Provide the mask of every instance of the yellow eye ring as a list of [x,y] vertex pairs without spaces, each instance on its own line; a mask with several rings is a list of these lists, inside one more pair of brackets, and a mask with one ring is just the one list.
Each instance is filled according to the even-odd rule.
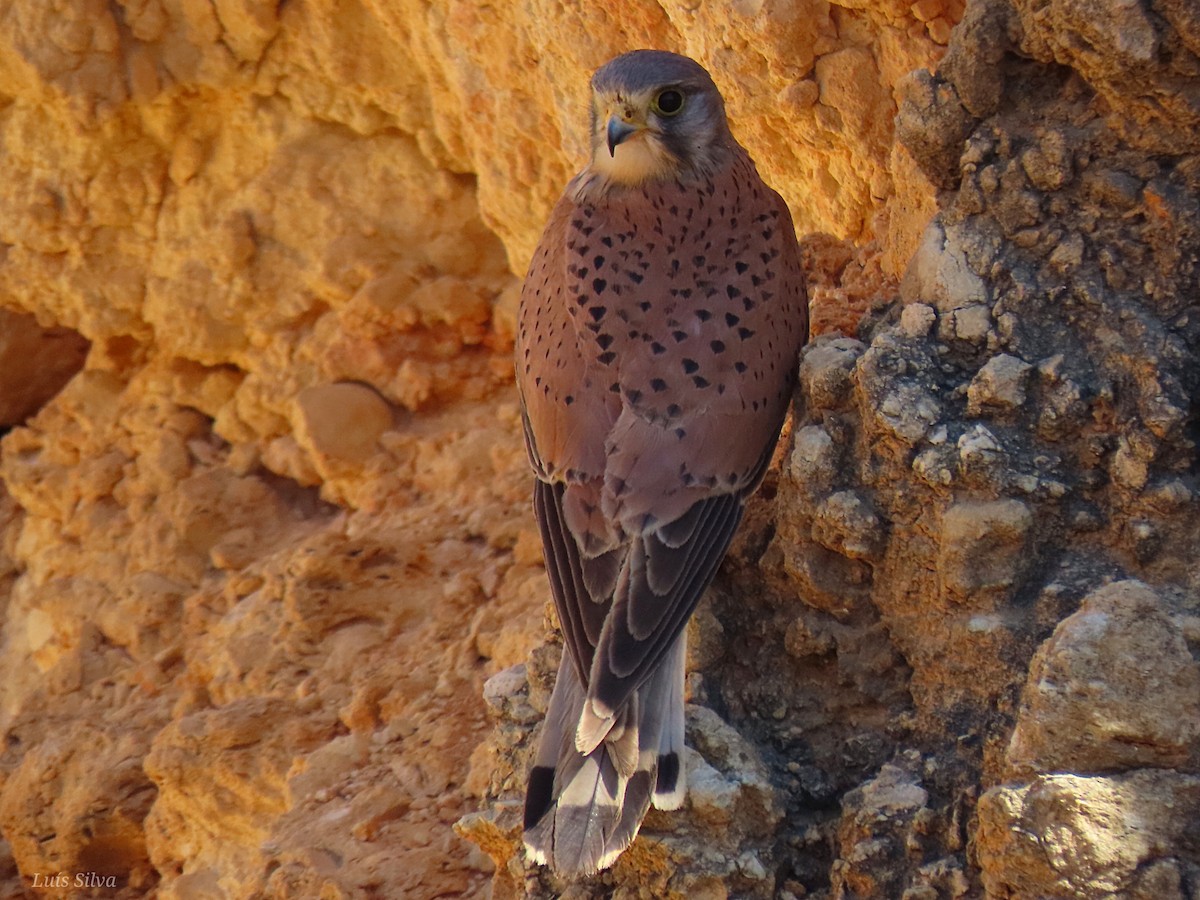
[[664,117],[673,117],[681,112],[685,104],[685,96],[681,90],[669,88],[660,92],[652,101],[651,107],[654,112]]

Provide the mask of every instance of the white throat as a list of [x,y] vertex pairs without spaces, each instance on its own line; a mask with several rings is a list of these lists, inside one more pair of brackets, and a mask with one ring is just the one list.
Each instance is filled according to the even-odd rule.
[[615,152],[611,157],[606,147],[602,145],[596,148],[589,169],[611,182],[626,185],[636,185],[647,181],[664,179],[672,174],[678,164],[663,147],[655,135],[644,131],[615,146]]

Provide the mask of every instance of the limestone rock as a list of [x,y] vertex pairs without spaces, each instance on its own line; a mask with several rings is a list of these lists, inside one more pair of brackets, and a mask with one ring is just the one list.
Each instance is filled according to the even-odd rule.
[[1006,756],[1010,771],[1021,774],[1065,771],[1094,774],[1146,767],[1186,769],[1200,764],[1200,664],[1193,659],[1181,632],[1155,593],[1139,581],[1122,581],[1089,593],[1078,611],[1060,623],[1032,661],[1020,712]]
[[363,462],[379,449],[379,440],[392,424],[392,412],[387,403],[374,391],[363,385],[347,383],[312,385],[296,397],[296,419],[294,427],[298,443],[313,454],[351,462]]
[[977,374],[968,387],[968,414],[974,416],[982,415],[985,410],[993,410],[1001,414],[1011,412],[1023,405],[1026,399],[1026,384],[1032,365],[1008,354],[1001,354],[989,360]]
[[841,491],[828,496],[814,512],[813,539],[826,548],[855,559],[875,559],[881,554],[884,540],[884,528],[878,516],[867,501],[850,491]]
[[845,337],[827,336],[810,343],[803,351],[800,366],[800,379],[808,402],[816,409],[836,407],[845,397],[850,388],[850,375],[858,358],[866,348],[859,341]]
[[[1049,898],[1088,898],[1106,896],[1160,896],[1165,900],[1184,900],[1179,869],[1190,881],[1200,870],[1200,860],[1187,844],[1194,831],[1194,812],[1200,799],[1200,777],[1162,770],[1140,770],[1121,775],[1088,777],[1069,774],[1040,775],[1028,784],[991,788],[979,801],[978,849],[983,883],[989,894]],[[1157,884],[1167,891],[1161,894],[1147,894]]]
[[939,567],[945,587],[952,596],[965,599],[979,592],[1010,588],[1016,583],[1027,564],[1026,541],[1033,524],[1032,514],[1025,504],[1016,500],[987,502],[962,502],[948,509],[943,515]]

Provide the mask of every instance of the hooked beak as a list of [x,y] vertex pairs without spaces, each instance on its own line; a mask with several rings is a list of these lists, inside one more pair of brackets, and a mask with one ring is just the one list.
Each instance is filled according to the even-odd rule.
[[615,157],[615,148],[644,127],[627,121],[619,115],[614,115],[609,118],[607,126],[607,145],[611,156]]

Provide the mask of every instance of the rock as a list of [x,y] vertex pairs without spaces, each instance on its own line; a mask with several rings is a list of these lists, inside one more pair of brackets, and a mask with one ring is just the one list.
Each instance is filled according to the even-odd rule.
[[315,454],[351,462],[363,462],[377,451],[379,439],[392,425],[392,410],[379,394],[368,387],[359,384],[341,383],[314,386],[305,389],[297,396],[295,428],[299,444]]
[[876,776],[844,796],[838,831],[840,858],[834,865],[833,889],[837,896],[901,896],[908,880],[905,861],[911,849],[915,830],[922,811],[927,812],[928,794],[914,775],[897,765],[885,764]]
[[1169,615],[1161,599],[1143,583],[1133,580],[1114,583],[1088,594],[1077,612],[1061,622],[1033,659],[1016,725],[1006,756],[1008,769],[1015,774],[1067,771],[1094,774],[1144,767],[1183,768],[1200,762],[1200,664],[1193,659],[1180,628]]
[[936,312],[932,307],[922,303],[911,303],[904,306],[901,316],[901,328],[907,337],[918,338],[927,336],[935,324],[937,317]]
[[900,288],[901,296],[905,303],[923,302],[934,306],[939,312],[948,313],[971,304],[986,304],[990,295],[986,284],[971,268],[961,241],[961,233],[958,227],[934,223],[928,228],[905,273]]
[[866,348],[861,342],[848,338],[833,336],[824,336],[809,344],[802,353],[800,368],[800,380],[809,403],[816,409],[837,407],[844,399],[850,388],[850,376],[859,357]]
[[951,336],[958,339],[976,344],[982,343],[987,337],[992,322],[990,309],[986,305],[976,304],[969,306],[954,308],[945,320]]
[[963,602],[977,594],[1009,589],[1019,580],[1028,563],[1026,552],[1028,535],[1033,526],[1033,517],[1027,505],[1017,499],[986,502],[962,502],[951,507],[943,514],[939,566],[944,588],[951,597]]
[[[1031,783],[993,787],[980,798],[977,846],[984,886],[990,895],[1039,897],[1048,899],[1138,895],[1156,883],[1169,891],[1176,881],[1169,870],[1172,849],[1191,857],[1192,872],[1196,866],[1195,856],[1180,845],[1194,833],[1193,812],[1200,803],[1200,777],[1163,770],[1140,770],[1120,775],[1088,777],[1070,774],[1038,775]],[[1155,895],[1174,900],[1171,893]]]
[[813,539],[822,546],[853,559],[877,559],[882,551],[885,538],[883,526],[878,516],[867,501],[851,491],[841,491],[828,496],[814,512]]
[[703,776],[712,789],[700,797],[712,796],[716,808],[729,810],[732,839],[740,834],[744,846],[746,836],[763,837],[772,833],[782,816],[776,789],[771,783],[769,774],[754,747],[710,709],[689,703],[687,707],[688,740],[698,752],[697,767],[702,772],[707,772],[706,766],[714,770]]
[[817,495],[827,492],[834,486],[837,475],[837,452],[829,433],[819,426],[807,426],[796,432],[789,468],[790,476],[807,492]]
[[968,389],[968,415],[978,416],[989,410],[1002,414],[1010,413],[1024,404],[1026,399],[1026,386],[1032,366],[1017,358],[1007,354],[999,354],[988,361],[975,376]]
[[916,70],[901,80],[897,87],[900,100],[897,118],[897,137],[916,160],[922,171],[938,188],[947,189],[955,187],[960,179],[959,161],[963,142],[975,123],[975,119],[962,104],[953,85],[925,70]]
[[541,714],[530,706],[527,699],[528,685],[525,665],[517,664],[497,673],[484,682],[483,691],[483,698],[491,713],[496,716],[503,716],[523,724],[533,724],[541,720]]

